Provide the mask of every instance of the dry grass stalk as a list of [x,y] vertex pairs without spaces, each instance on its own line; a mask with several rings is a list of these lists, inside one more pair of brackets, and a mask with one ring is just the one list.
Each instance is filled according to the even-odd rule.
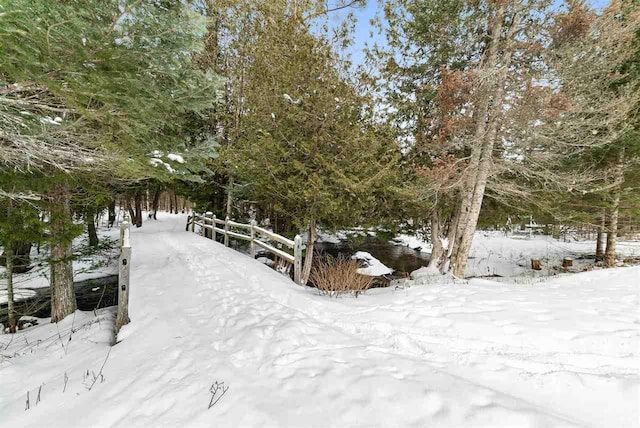
[[323,293],[332,296],[338,296],[339,294],[352,293],[356,296],[370,287],[372,282],[372,277],[358,273],[359,263],[355,260],[349,259],[341,257],[337,258],[327,257],[322,259],[316,264],[312,270],[310,280]]

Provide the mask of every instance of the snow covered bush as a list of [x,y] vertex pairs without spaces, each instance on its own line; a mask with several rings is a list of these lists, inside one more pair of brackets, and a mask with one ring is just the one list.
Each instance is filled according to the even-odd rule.
[[354,293],[356,297],[359,293],[368,289],[372,282],[372,277],[358,273],[359,264],[357,260],[350,259],[341,257],[335,258],[328,256],[323,258],[313,267],[310,278],[312,283],[323,293],[332,296],[337,296],[344,293]]

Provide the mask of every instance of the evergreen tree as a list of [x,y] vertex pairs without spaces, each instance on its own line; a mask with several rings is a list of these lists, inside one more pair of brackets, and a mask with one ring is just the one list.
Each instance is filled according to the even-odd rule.
[[[204,21],[191,7],[180,2],[155,2],[82,0],[70,2],[11,0],[3,3],[0,10],[0,119],[3,130],[0,139],[1,162],[15,171],[1,186],[15,189],[36,190],[42,195],[43,207],[49,214],[49,230],[52,242],[51,254],[52,321],[56,322],[75,310],[70,243],[79,230],[72,223],[71,206],[74,189],[99,177],[110,177],[110,181],[135,182],[153,177],[196,177],[202,156],[210,152],[209,147],[189,146],[183,116],[210,108],[216,101],[216,91],[220,83],[216,76],[196,69],[191,60],[192,54],[202,47]],[[37,188],[24,187],[25,177],[35,172],[44,178]]]
[[302,280],[307,281],[311,268],[317,225],[332,228],[375,222],[376,201],[384,201],[385,191],[394,184],[395,164],[398,152],[394,142],[372,118],[372,101],[356,91],[355,83],[345,78],[348,70],[332,50],[328,39],[312,35],[308,25],[296,16],[305,15],[302,5],[298,3],[296,15],[285,2],[273,2],[269,17],[258,30],[255,38],[247,48],[252,59],[246,71],[244,94],[246,109],[242,119],[243,125],[238,139],[222,151],[222,159],[231,165],[232,174],[245,184],[251,200],[264,207],[271,207],[274,214],[291,222],[296,229],[307,229],[307,249]]

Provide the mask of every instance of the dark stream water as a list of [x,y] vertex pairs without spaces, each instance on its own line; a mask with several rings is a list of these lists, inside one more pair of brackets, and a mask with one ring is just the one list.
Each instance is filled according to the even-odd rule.
[[398,245],[394,245],[386,239],[377,238],[369,235],[356,241],[342,241],[338,243],[322,242],[316,243],[316,251],[336,257],[340,256],[349,257],[358,251],[364,251],[369,253],[388,267],[394,270],[394,276],[404,276],[419,268],[428,264],[430,259],[429,254],[417,251],[406,246]]
[[[86,311],[117,305],[117,289],[118,275],[111,275],[105,277],[74,282],[78,309]],[[16,302],[16,310],[19,316],[28,315],[43,318],[49,317],[51,312],[50,291],[50,287],[33,289],[37,293],[33,297]],[[7,305],[3,303],[0,307],[0,323],[6,325],[8,316]]]

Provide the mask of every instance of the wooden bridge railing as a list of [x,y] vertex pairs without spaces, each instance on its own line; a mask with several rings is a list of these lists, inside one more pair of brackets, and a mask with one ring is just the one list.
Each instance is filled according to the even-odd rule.
[[[302,239],[299,234],[292,240],[263,228],[258,226],[254,220],[247,224],[233,221],[227,217],[223,220],[218,218],[210,212],[203,214],[193,213],[187,223],[187,231],[190,227],[191,232],[196,232],[195,225],[201,227],[199,231],[203,237],[208,237],[215,241],[218,234],[222,234],[224,238],[224,245],[228,247],[230,238],[248,241],[250,244],[250,255],[255,258],[257,246],[293,265],[294,273],[294,280],[297,284],[301,284],[302,262]],[[233,231],[232,228],[246,232],[242,233],[237,231]],[[293,251],[291,252],[285,251],[282,247]],[[264,241],[269,241],[276,244],[273,245]],[[276,245],[281,248],[276,248]]]

